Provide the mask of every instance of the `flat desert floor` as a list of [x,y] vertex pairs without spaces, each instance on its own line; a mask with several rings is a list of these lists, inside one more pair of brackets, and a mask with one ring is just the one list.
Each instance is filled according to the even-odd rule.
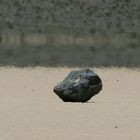
[[66,103],[60,100],[53,92],[53,88],[58,82],[62,81],[69,72],[79,68],[45,68],[41,67],[35,68],[9,68],[1,67],[0,70],[0,139],[3,140],[140,140],[140,70],[135,68],[135,70],[123,68],[97,68],[93,69],[101,78],[103,82],[103,89],[101,92],[86,103]]

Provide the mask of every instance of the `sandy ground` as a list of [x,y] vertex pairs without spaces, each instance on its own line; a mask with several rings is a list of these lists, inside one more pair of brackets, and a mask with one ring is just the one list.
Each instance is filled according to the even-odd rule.
[[106,69],[102,69],[94,68],[95,72],[102,78],[104,86],[102,91],[87,103],[65,103],[58,98],[53,92],[53,87],[65,77],[71,70],[77,68],[37,68],[33,69],[29,68],[28,69],[10,68],[0,68],[0,139],[3,140],[139,140],[140,138],[140,70],[131,70],[123,68],[119,69],[115,68]]

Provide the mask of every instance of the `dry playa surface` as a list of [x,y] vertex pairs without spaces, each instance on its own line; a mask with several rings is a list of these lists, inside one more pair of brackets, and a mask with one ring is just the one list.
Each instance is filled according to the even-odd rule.
[[69,72],[79,68],[46,68],[42,67],[34,68],[9,68],[1,67],[0,70],[0,139],[3,140],[68,140],[134,140],[140,140],[140,69],[135,70],[123,68],[97,68],[93,69],[101,78],[103,82],[103,90],[89,101],[86,103],[66,103],[62,101],[53,93],[53,88],[58,82],[62,81]]

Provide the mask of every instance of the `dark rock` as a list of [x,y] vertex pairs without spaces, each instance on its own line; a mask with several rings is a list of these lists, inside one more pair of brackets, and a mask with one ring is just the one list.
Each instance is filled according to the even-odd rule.
[[64,80],[54,87],[54,91],[63,101],[68,102],[85,102],[89,100],[90,98],[99,93],[99,92],[102,88],[102,82],[98,75],[91,70],[89,69],[83,69],[85,70],[74,71],[70,72],[70,73]]

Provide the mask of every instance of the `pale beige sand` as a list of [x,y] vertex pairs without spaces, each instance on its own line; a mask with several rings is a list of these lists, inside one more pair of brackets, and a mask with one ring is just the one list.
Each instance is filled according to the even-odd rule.
[[99,74],[103,81],[104,86],[102,91],[98,95],[93,98],[87,103],[65,103],[60,100],[53,92],[53,87],[67,75],[71,70],[76,68],[48,68],[23,69],[11,68],[0,68],[0,140],[140,140],[140,70],[130,70],[123,68],[119,69],[115,68],[105,69],[95,69],[95,72]]

